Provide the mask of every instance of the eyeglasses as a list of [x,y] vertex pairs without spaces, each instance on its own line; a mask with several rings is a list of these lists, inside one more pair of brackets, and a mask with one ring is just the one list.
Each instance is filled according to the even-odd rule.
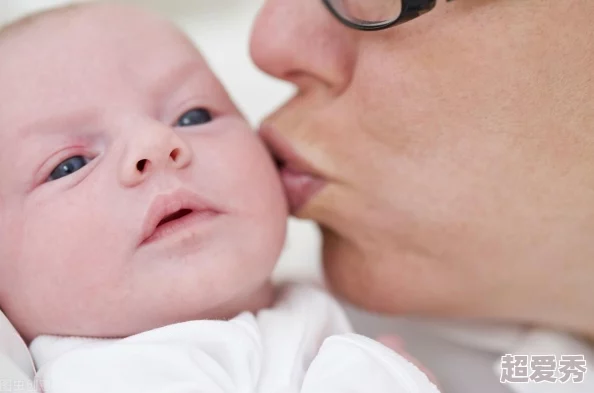
[[[345,25],[352,28],[360,30],[369,31],[381,30],[401,24],[416,18],[432,10],[435,6],[437,0],[322,0],[325,5],[336,18]],[[454,0],[445,0],[449,2]]]

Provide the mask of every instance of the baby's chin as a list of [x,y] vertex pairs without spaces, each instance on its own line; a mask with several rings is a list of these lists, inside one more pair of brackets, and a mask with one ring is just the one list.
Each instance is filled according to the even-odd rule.
[[210,308],[204,307],[201,309],[177,309],[176,315],[169,314],[165,320],[159,320],[157,315],[157,321],[141,328],[132,330],[120,335],[120,337],[126,337],[146,331],[157,329],[164,326],[196,320],[229,320],[244,312],[251,312],[255,314],[259,311],[271,307],[275,303],[277,296],[277,289],[269,279],[256,289],[240,296],[234,297],[222,304],[218,304]]
[[271,307],[275,302],[277,293],[276,289],[272,282],[268,280],[261,286],[258,289],[247,296],[234,299],[224,307],[217,310],[216,308],[212,310],[212,315],[211,315],[201,319],[230,319],[243,312],[249,311],[255,314],[260,310]]
[[[46,319],[38,313],[35,318],[30,318],[31,314],[22,309],[13,314],[10,310],[4,310],[25,342],[29,344],[36,338],[43,335],[74,337],[106,338],[113,339],[124,338],[166,326],[196,320],[226,320],[231,319],[243,312],[251,312],[255,314],[260,310],[271,307],[276,300],[277,290],[269,278],[254,290],[232,298],[224,303],[209,308],[204,302],[201,307],[193,307],[197,304],[192,302],[164,307],[163,303],[157,305],[145,304],[132,312],[128,310],[120,311],[116,313],[100,310],[81,312],[74,311],[62,314],[57,319],[55,313]],[[114,303],[108,307],[118,307]]]

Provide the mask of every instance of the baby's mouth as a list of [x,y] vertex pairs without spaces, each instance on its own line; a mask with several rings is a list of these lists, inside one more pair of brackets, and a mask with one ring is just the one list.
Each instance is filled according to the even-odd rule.
[[198,225],[203,224],[224,213],[208,202],[203,200],[195,194],[191,192],[183,190],[179,190],[170,194],[163,194],[156,197],[147,212],[140,239],[141,246],[158,241],[163,238],[171,236],[178,232],[198,230]]
[[173,221],[176,220],[180,219],[188,215],[193,213],[193,209],[180,209],[180,210],[165,217],[158,223],[156,228],[158,228],[163,225]]

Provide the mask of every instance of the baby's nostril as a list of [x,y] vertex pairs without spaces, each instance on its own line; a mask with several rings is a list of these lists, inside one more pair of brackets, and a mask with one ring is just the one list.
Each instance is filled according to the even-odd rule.
[[146,158],[138,161],[136,166],[138,171],[143,172],[146,166],[147,162]]
[[177,148],[170,153],[170,156],[173,161],[177,161],[177,159],[179,155],[179,149]]

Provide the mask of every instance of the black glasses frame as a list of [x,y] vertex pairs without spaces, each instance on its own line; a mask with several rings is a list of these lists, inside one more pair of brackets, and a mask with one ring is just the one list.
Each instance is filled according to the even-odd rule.
[[[357,23],[347,18],[342,14],[332,5],[331,0],[322,0],[323,3],[334,16],[343,24],[351,28],[364,31],[374,31],[386,29],[407,22],[420,16],[432,10],[435,6],[437,0],[402,0],[401,13],[399,17],[393,20],[389,20],[384,22],[379,22],[375,23],[371,22],[365,22]],[[445,0],[449,2],[454,0]]]

